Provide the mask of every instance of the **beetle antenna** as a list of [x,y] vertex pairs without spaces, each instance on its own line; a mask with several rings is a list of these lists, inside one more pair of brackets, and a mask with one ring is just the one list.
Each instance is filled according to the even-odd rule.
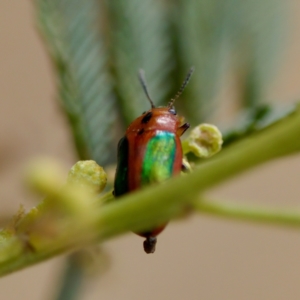
[[194,72],[195,68],[194,66],[192,67],[191,67],[188,73],[179,90],[174,97],[175,98],[172,98],[168,105],[168,107],[172,107],[174,103],[180,96],[183,92],[185,88],[187,85],[188,84],[193,72]]
[[143,89],[151,105],[151,108],[155,108],[155,106],[149,94],[146,81],[145,77],[145,73],[143,69],[140,69],[139,72],[139,79]]

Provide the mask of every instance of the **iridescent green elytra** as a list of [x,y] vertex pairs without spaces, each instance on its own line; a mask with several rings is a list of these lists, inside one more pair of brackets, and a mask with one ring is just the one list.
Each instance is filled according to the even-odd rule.
[[169,178],[172,176],[176,148],[175,137],[173,133],[162,131],[163,132],[158,132],[156,136],[155,136],[148,142],[145,153],[142,166],[141,179],[141,184],[143,185],[154,182],[159,182]]
[[[145,153],[143,158],[142,167],[140,178],[140,186],[155,182],[159,182],[169,178],[172,176],[175,157],[176,147],[175,134],[168,132],[162,131],[157,133],[147,142]],[[123,137],[119,142],[118,161],[115,183],[115,195],[118,196],[127,193],[129,189],[128,174],[128,148],[129,146],[127,137]]]

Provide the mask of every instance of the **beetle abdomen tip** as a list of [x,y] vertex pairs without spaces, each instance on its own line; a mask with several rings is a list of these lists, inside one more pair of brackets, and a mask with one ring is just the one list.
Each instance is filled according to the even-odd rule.
[[156,244],[157,242],[157,238],[155,237],[149,236],[151,237],[147,237],[143,244],[144,248],[144,250],[147,254],[154,253],[155,251]]

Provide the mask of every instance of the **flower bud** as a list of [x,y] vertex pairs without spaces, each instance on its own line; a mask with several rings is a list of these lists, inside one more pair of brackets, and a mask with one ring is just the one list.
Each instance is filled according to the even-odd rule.
[[206,158],[210,157],[220,151],[223,142],[221,133],[217,127],[213,125],[204,123],[194,128],[191,132],[187,139],[182,143],[183,149],[184,154],[191,152],[197,157]]
[[85,161],[79,161],[69,170],[67,182],[73,185],[81,186],[85,186],[93,192],[95,193],[99,193],[105,188],[107,181],[107,176],[105,172],[102,167],[98,165],[95,161],[89,160]]
[[29,164],[26,171],[25,178],[26,183],[32,188],[37,191],[41,193],[48,194],[52,194],[57,192],[61,187],[64,183],[65,179],[64,171],[60,164],[56,160],[49,158],[39,158]]

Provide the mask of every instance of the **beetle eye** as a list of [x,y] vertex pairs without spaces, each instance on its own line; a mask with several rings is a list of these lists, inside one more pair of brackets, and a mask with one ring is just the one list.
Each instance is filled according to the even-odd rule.
[[144,124],[148,123],[152,117],[153,113],[151,111],[149,112],[142,118],[141,123]]
[[169,109],[169,112],[174,115],[177,115],[177,113],[174,107],[173,107]]

